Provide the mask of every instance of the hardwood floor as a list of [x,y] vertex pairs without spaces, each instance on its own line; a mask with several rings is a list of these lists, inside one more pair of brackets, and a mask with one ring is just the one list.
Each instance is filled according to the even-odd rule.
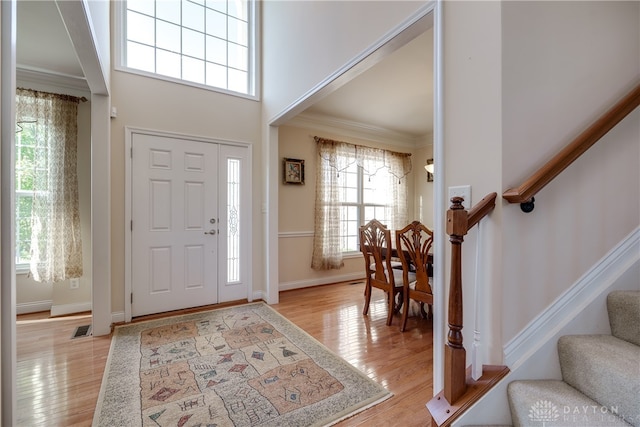
[[[374,290],[369,315],[363,316],[363,284],[335,284],[280,293],[280,303],[272,307],[349,362],[393,393],[393,397],[342,422],[337,426],[427,426],[431,421],[424,404],[432,397],[432,322],[416,316],[409,317],[406,333],[399,332],[400,315],[395,316],[391,327],[386,326],[386,305],[383,292]],[[76,327],[90,324],[90,314],[49,319],[48,312],[17,316],[17,352],[18,426],[91,426],[92,419],[110,346],[110,337],[89,337],[70,339]]]

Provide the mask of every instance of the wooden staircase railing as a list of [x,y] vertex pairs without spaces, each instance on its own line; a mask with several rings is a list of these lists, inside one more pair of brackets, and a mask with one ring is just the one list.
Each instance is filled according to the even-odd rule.
[[640,105],[640,84],[639,84],[570,143],[539,169],[523,182],[520,186],[506,190],[501,196],[510,203],[520,203],[523,212],[531,212],[533,208],[534,196],[574,161],[585,152],[623,119]]
[[494,209],[497,195],[495,191],[485,197],[467,212],[462,205],[463,199],[459,197],[451,198],[452,206],[447,212],[447,231],[452,245],[448,316],[449,333],[445,347],[445,379],[444,390],[435,396],[427,405],[432,418],[432,426],[448,426],[472,404],[476,401],[503,377],[508,373],[508,368],[501,366],[483,366],[483,376],[476,381],[471,378],[470,370],[466,368],[466,351],[463,345],[463,338],[462,334],[463,322],[462,261],[462,245],[465,234],[485,216]]

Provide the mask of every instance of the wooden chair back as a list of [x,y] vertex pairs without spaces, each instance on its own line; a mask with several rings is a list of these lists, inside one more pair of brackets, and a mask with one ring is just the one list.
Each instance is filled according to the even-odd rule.
[[[382,289],[387,295],[388,308],[387,325],[391,324],[393,313],[398,312],[402,300],[396,305],[396,295],[401,295],[403,289],[400,275],[398,275],[400,270],[393,269],[392,262],[392,243],[390,230],[384,225],[377,220],[374,219],[359,228],[360,248],[365,260],[365,273],[366,275],[364,315],[368,314],[372,288]],[[394,273],[399,276],[394,278]]]
[[[409,307],[409,300],[412,299],[421,303],[421,311],[424,317],[428,317],[423,308],[425,303],[429,306],[430,313],[433,302],[433,296],[431,284],[429,279],[432,271],[432,256],[433,232],[423,224],[418,221],[414,221],[400,230],[396,231],[396,246],[398,254],[403,266],[403,271],[404,303],[401,330],[405,330]],[[409,277],[411,271],[415,273],[415,279],[411,280]]]
[[360,238],[360,248],[365,260],[365,267],[368,274],[376,284],[376,287],[383,288],[395,286],[394,279],[392,272],[391,255],[391,251],[392,243],[390,230],[378,220],[374,219],[359,228]]

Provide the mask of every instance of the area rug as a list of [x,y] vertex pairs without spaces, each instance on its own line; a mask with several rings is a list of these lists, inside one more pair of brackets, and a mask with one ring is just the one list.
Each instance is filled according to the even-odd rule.
[[254,303],[192,314],[125,325],[115,329],[93,422],[93,426],[170,426],[174,427],[211,426],[321,426],[334,424],[390,397],[391,393],[330,351],[316,340],[264,303]]

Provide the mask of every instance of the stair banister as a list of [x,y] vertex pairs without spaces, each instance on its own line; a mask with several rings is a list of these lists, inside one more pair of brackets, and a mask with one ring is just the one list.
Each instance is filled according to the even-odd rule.
[[447,214],[447,233],[450,237],[451,247],[451,272],[449,294],[448,321],[449,329],[445,351],[445,372],[444,395],[449,403],[455,403],[466,391],[466,350],[464,349],[462,332],[463,324],[462,260],[462,245],[465,234],[485,216],[494,209],[497,195],[495,192],[488,195],[475,205],[467,213],[462,204],[464,198],[456,197],[451,198],[452,205]]
[[476,381],[470,376],[470,370],[466,368],[466,350],[464,349],[462,331],[463,323],[462,260],[462,245],[465,234],[485,216],[494,209],[497,195],[495,191],[485,197],[467,212],[462,205],[463,198],[457,197],[451,198],[452,206],[447,212],[447,223],[446,232],[450,236],[451,248],[451,272],[449,292],[448,322],[449,330],[445,346],[444,367],[444,390],[436,395],[427,405],[432,418],[432,426],[448,426],[484,393],[498,382],[509,370],[503,366],[491,366],[485,365],[482,377]]
[[530,212],[533,208],[534,196],[572,163],[636,108],[640,105],[640,83],[631,91],[551,159],[528,178],[519,186],[506,190],[501,196],[510,203],[520,203],[523,212]]

